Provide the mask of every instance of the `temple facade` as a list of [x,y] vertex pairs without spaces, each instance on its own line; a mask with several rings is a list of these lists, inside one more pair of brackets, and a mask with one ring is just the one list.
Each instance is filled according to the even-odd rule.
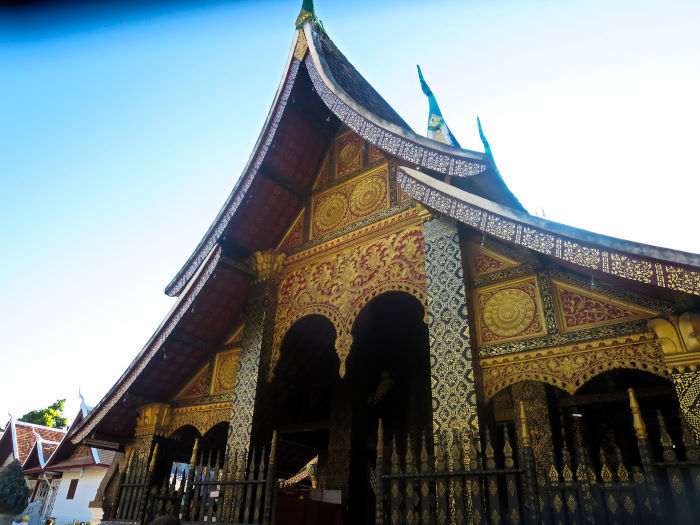
[[306,1],[298,18],[286,69],[267,119],[245,170],[209,230],[166,290],[177,303],[115,385],[69,434],[72,443],[122,452],[103,485],[105,522],[145,522],[161,514],[176,515],[186,522],[285,523],[312,507],[330,523],[458,523],[653,523],[666,518],[689,523],[699,504],[700,364],[700,256],[599,235],[531,216],[505,185],[479,123],[484,153],[460,148],[423,77],[420,81],[431,104],[427,137],[416,134],[341,54]]

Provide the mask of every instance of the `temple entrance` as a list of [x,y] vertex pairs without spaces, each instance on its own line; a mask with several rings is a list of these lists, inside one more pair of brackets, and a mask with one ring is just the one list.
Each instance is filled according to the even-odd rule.
[[427,442],[432,445],[432,414],[428,328],[423,321],[424,309],[421,303],[411,295],[399,292],[387,292],[372,300],[358,315],[352,330],[354,342],[347,363],[347,382],[351,391],[352,412],[348,510],[351,523],[373,523],[374,507],[374,470],[376,466],[377,434],[378,419],[382,417],[385,439],[388,444],[394,436],[403,444],[407,435],[419,436],[425,431]]
[[309,315],[298,320],[285,335],[281,345],[280,357],[273,380],[264,388],[261,409],[257,409],[254,424],[254,442],[268,443],[273,429],[278,432],[277,459],[277,477],[288,481],[283,486],[280,504],[285,505],[284,493],[289,498],[301,497],[309,501],[311,488],[327,488],[329,433],[332,405],[340,387],[339,360],[334,349],[335,329],[329,320],[319,315]]
[[432,445],[432,415],[428,332],[422,304],[411,295],[399,292],[389,292],[378,296],[363,308],[352,327],[353,344],[346,363],[347,374],[341,379],[339,372],[340,362],[335,349],[335,330],[330,321],[319,315],[311,315],[298,320],[285,335],[281,345],[280,358],[273,379],[266,387],[254,423],[254,442],[262,442],[276,428],[278,435],[277,462],[278,477],[291,481],[283,489],[278,504],[288,505],[284,497],[322,498],[326,502],[341,503],[346,523],[372,523],[374,512],[373,476],[376,460],[378,418],[383,418],[387,444],[395,434],[402,444],[409,433],[420,436],[425,431],[428,442]]

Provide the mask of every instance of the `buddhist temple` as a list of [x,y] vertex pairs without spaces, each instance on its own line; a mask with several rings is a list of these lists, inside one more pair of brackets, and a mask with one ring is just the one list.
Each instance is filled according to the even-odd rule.
[[71,443],[119,452],[103,490],[111,497],[103,522],[144,524],[161,515],[177,516],[184,522],[263,523],[656,523],[663,518],[689,524],[700,507],[700,372],[700,256],[608,237],[536,217],[527,212],[502,179],[480,121],[481,151],[462,148],[448,127],[427,79],[420,72],[416,83],[429,99],[427,137],[415,132],[345,58],[324,29],[310,0],[304,0],[279,88],[246,168],[203,238],[164,291],[177,302],[104,399],[69,432]]

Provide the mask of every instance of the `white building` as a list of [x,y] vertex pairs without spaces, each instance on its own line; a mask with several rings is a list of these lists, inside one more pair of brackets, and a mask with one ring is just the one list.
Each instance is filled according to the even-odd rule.
[[[75,445],[66,437],[61,441],[45,463],[39,459],[43,457],[41,439],[37,441],[31,457],[36,457],[38,464],[29,465],[25,473],[36,477],[37,485],[32,495],[32,501],[44,501],[42,519],[49,516],[56,518],[56,525],[64,525],[69,523],[94,521],[89,503],[95,499],[99,487],[114,458],[114,452],[106,451],[80,445]],[[81,409],[66,435],[70,436],[72,429],[83,420],[89,411],[83,400],[81,404]]]

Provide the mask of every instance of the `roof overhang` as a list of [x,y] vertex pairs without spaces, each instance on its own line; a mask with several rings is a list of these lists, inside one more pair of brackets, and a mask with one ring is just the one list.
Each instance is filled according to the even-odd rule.
[[183,293],[141,351],[122,375],[94,409],[76,426],[70,432],[68,436],[73,444],[77,444],[94,430],[96,426],[107,413],[124,395],[137,378],[153,359],[169,336],[176,328],[200,292],[214,272],[221,257],[221,247],[217,248],[209,253],[205,262],[199,269],[194,279],[190,281]]
[[426,206],[487,234],[578,266],[588,271],[593,270],[642,283],[696,295],[700,295],[700,255],[628,241],[595,233],[539,218],[480,197],[445,183],[409,167],[400,166],[397,171],[397,182],[405,192]]
[[[352,66],[311,18],[307,18],[295,33],[283,75],[267,118],[243,173],[212,224],[185,264],[167,286],[165,292],[171,296],[179,295],[212,249],[230,232],[232,222],[247,198],[259,199],[256,195],[249,195],[252,185],[274,156],[272,149],[284,123],[292,92],[303,63],[316,93],[323,104],[337,119],[382,151],[412,166],[427,170],[444,177],[484,179],[477,184],[484,184],[503,194],[509,203],[520,205],[505,184],[486,154],[447,145],[416,134],[391,107]],[[254,249],[265,249],[271,246],[255,246]]]

